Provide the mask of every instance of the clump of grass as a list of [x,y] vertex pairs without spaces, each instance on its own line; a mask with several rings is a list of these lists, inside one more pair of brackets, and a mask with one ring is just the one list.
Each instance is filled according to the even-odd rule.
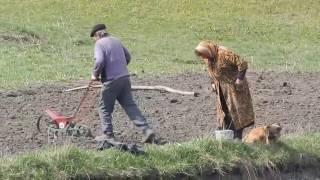
[[285,168],[290,164],[296,166],[317,166],[320,162],[320,145],[318,141],[320,134],[316,133],[294,138],[286,138],[281,143],[269,146],[261,145],[248,146],[239,142],[219,142],[209,138],[201,139],[196,139],[192,141],[179,144],[169,144],[162,146],[151,145],[146,147],[146,154],[137,156],[126,152],[122,152],[115,149],[100,152],[92,150],[81,149],[74,146],[53,147],[22,155],[15,157],[5,157],[0,160],[0,179],[56,179],[100,177],[107,178],[133,178],[154,177],[171,178],[181,175],[192,177],[197,177],[204,176],[209,173],[215,173],[224,174],[236,169],[246,169],[252,176],[259,172],[259,169],[270,168]]

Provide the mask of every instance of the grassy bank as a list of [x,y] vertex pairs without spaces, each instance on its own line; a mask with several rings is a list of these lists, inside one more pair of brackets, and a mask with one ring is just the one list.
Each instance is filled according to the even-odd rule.
[[98,22],[103,22],[107,24],[111,33],[121,38],[126,46],[132,51],[133,59],[130,68],[132,72],[149,75],[175,73],[189,71],[199,71],[202,67],[197,62],[192,50],[201,39],[212,39],[233,49],[248,59],[251,68],[258,70],[272,69],[282,71],[319,71],[320,67],[318,58],[320,50],[318,44],[320,40],[320,28],[319,24],[320,16],[320,0],[306,0],[302,2],[298,0],[277,0],[267,1],[245,0],[236,1],[230,0],[206,0],[200,1],[186,0],[176,1],[168,0],[152,1],[144,0],[126,1],[110,0],[80,0],[76,2],[65,0],[29,0],[25,1],[15,0],[1,0],[0,13],[0,88],[13,88],[41,82],[89,78],[92,65],[92,55],[93,43],[88,36],[92,25]]
[[186,175],[190,177],[198,177],[202,174],[210,172],[223,173],[231,170],[235,168],[246,168],[249,170],[257,170],[267,167],[278,167],[285,168],[290,165],[311,166],[319,165],[320,161],[320,144],[319,142],[320,134],[316,133],[297,137],[284,138],[282,142],[276,145],[268,146],[249,146],[239,143],[231,143],[223,142],[222,144],[211,139],[200,139],[180,144],[172,144],[161,146],[150,146],[146,147],[147,154],[138,156],[116,150],[110,150],[99,152],[92,150],[86,150],[71,146],[53,148],[49,148],[28,154],[20,155],[16,157],[5,157],[0,160],[0,179],[62,179],[80,177],[92,177],[95,175],[101,175],[105,178],[110,177],[116,178],[119,177],[124,178],[128,177],[135,178],[147,177],[151,175],[158,177],[168,178],[172,178],[180,174]]

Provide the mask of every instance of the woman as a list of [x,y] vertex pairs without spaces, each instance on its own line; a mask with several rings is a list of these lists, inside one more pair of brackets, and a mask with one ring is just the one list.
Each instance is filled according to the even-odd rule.
[[217,95],[216,98],[217,116],[219,124],[218,129],[230,129],[234,131],[234,137],[242,140],[243,129],[254,124],[254,115],[252,101],[247,80],[246,80],[245,76],[248,66],[246,61],[232,51],[211,41],[202,41],[195,49],[195,53],[203,59],[207,66],[209,75],[212,80],[212,86]]

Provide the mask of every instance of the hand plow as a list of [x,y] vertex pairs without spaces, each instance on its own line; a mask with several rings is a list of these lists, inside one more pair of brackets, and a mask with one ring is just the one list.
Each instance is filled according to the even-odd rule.
[[[61,113],[48,109],[45,110],[46,114],[52,119],[47,123],[48,142],[50,142],[50,139],[53,134],[53,139],[56,139],[57,136],[64,135],[74,137],[78,137],[82,136],[87,137],[93,137],[91,133],[91,132],[90,128],[84,125],[80,125],[77,121],[76,118],[81,106],[88,95],[88,93],[92,83],[92,81],[91,80],[75,111],[72,116],[63,116]],[[43,115],[38,118],[37,124],[37,128],[40,133],[40,121]]]

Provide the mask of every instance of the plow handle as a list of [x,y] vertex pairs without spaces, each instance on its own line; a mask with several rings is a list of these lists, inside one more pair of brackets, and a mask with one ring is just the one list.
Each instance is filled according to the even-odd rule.
[[93,80],[90,80],[90,81],[87,87],[85,92],[80,101],[80,102],[77,107],[76,110],[72,116],[75,120],[75,118],[76,116],[79,111],[81,106],[86,98],[89,92],[89,90],[93,82]]

